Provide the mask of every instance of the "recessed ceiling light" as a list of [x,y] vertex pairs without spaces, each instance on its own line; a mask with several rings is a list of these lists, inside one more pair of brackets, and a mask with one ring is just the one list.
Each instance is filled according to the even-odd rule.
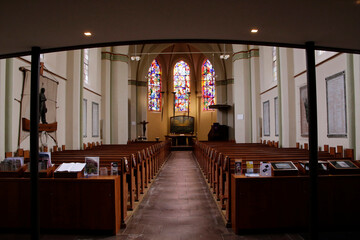
[[360,0],[356,0],[355,3],[358,5],[360,5]]
[[90,36],[93,34],[90,32],[84,32],[84,35],[89,37]]
[[258,29],[253,29],[252,28],[251,33],[257,33],[258,31]]

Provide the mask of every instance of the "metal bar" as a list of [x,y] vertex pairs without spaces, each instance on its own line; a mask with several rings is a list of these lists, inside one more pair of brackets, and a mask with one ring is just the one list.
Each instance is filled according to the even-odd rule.
[[30,109],[30,152],[31,188],[31,240],[37,240],[40,238],[40,234],[39,203],[39,192],[38,187],[39,183],[38,172],[39,148],[39,133],[38,129],[39,125],[39,71],[40,51],[40,47],[32,47],[31,58],[31,93],[30,98],[31,102]]
[[309,157],[310,179],[310,204],[309,235],[310,239],[314,240],[318,239],[318,174],[317,170],[318,166],[318,140],[317,117],[317,106],[316,85],[315,50],[313,42],[307,42],[306,45],[307,79],[308,101],[309,127]]

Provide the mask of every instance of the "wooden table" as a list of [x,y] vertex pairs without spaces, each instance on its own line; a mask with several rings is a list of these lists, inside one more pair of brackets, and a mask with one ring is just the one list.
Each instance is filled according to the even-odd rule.
[[165,138],[167,138],[171,139],[171,146],[177,146],[175,147],[184,146],[192,146],[193,144],[193,139],[197,138],[196,137],[195,135],[189,134],[169,134],[171,135],[166,135]]

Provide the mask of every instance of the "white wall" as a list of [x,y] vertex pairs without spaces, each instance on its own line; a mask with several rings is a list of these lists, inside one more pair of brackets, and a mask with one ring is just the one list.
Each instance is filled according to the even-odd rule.
[[[101,103],[102,93],[101,70],[102,65],[101,62],[101,49],[96,48],[94,49],[89,49],[89,74],[88,83],[84,82],[83,99],[87,99],[87,114],[86,118],[87,122],[85,127],[84,125],[83,128],[87,127],[86,128],[86,137],[83,137],[83,143],[101,142],[100,127],[101,125],[100,120],[102,104]],[[99,105],[98,125],[99,129],[99,136],[94,136],[92,131],[93,121],[93,115],[92,108],[94,102]]]
[[[260,86],[261,116],[260,114],[261,122],[261,129],[262,127],[261,136],[262,140],[279,141],[279,136],[275,136],[275,111],[274,98],[278,96],[277,81],[274,81],[273,77],[272,60],[272,47],[259,46],[260,53],[260,57],[259,61],[260,67],[259,69],[260,73]],[[264,121],[263,117],[264,113],[263,108],[263,103],[269,100],[270,112],[270,136],[264,136]],[[280,74],[278,72],[278,77]]]
[[293,49],[294,53],[294,76],[295,76],[303,72],[304,71],[306,71],[306,59],[305,50],[303,49]]
[[[277,88],[274,88],[267,92],[262,94],[261,97],[261,109],[262,127],[262,140],[278,141],[279,140],[279,136],[275,136],[275,111],[274,98],[278,96],[278,92]],[[270,111],[270,136],[264,136],[264,129],[263,108],[263,103],[267,101],[269,101]]]
[[277,81],[274,81],[273,77],[272,66],[272,47],[268,47],[263,46],[259,47],[260,55],[259,63],[260,65],[260,92],[263,92],[268,90],[276,86],[277,86]]
[[[322,60],[316,67],[317,100],[318,120],[318,145],[322,146],[327,143],[329,146],[336,147],[337,145],[341,145],[345,148],[349,148],[350,144],[348,137],[342,138],[332,138],[327,136],[327,113],[326,90],[326,83],[325,78],[326,78],[342,71],[346,71],[347,67],[347,63],[346,54],[341,54],[331,59],[329,59],[335,55],[331,52],[325,52],[321,58]],[[303,73],[295,77],[295,87],[296,109],[296,141],[302,144],[308,142],[308,139],[304,137],[301,137],[300,130],[300,105],[299,88],[307,84],[307,80],[306,72]],[[299,60],[301,57],[297,55],[303,55],[299,51],[295,51],[294,59],[299,65],[304,66],[305,64],[304,62],[300,63]],[[353,130],[349,128],[349,109],[347,109],[347,119],[348,133]],[[296,68],[301,72],[302,72],[300,68]],[[345,72],[345,76],[349,73]],[[325,62],[324,60],[329,60]]]
[[44,62],[45,66],[45,69],[55,73],[60,76],[66,78],[66,70],[67,66],[66,64],[67,52],[55,52],[57,53],[52,53],[44,54],[44,58],[39,61]]

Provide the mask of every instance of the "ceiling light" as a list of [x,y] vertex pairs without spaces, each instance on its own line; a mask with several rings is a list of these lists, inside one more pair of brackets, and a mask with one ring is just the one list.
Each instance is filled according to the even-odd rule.
[[224,59],[225,60],[229,58],[231,56],[228,54],[221,54],[220,57],[220,59]]
[[229,58],[231,56],[228,54],[226,54],[226,46],[224,42],[223,50],[223,54],[220,55],[220,59],[224,59],[225,60]]
[[92,33],[90,32],[84,32],[84,35],[88,37],[92,35]]
[[360,0],[356,0],[356,4],[359,5],[360,5]]
[[141,57],[139,56],[131,56],[131,60],[134,61],[140,61]]
[[253,29],[252,28],[251,33],[257,33],[258,31],[258,29]]

